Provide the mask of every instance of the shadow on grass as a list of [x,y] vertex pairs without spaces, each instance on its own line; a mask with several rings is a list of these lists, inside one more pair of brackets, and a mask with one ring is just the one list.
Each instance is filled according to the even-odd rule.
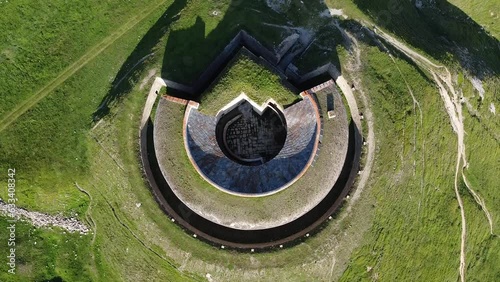
[[[276,49],[283,39],[294,33],[303,32],[302,25],[309,24],[308,28],[314,28],[320,32],[324,24],[319,25],[315,22],[311,27],[310,22],[316,20],[318,11],[327,10],[327,6],[323,3],[305,4],[298,0],[294,0],[285,12],[278,13],[267,6],[264,1],[248,1],[238,0],[216,3],[176,0],[145,35],[120,69],[113,82],[111,88],[93,115],[94,123],[110,112],[110,107],[121,97],[130,92],[133,86],[144,72],[146,66],[144,62],[161,54],[154,54],[160,43],[168,32],[168,37],[163,56],[161,76],[166,79],[187,85],[193,84],[203,72],[224,49],[227,45],[241,30],[245,30],[266,48],[272,51]],[[318,66],[333,61],[338,68],[339,62],[336,48],[332,48],[332,54],[327,57],[319,57]],[[171,25],[180,18],[180,12],[189,5],[182,16],[184,21],[195,18],[194,22],[190,27],[176,28]],[[169,89],[169,95],[195,100],[197,98],[182,92]],[[206,30],[216,26],[208,34]],[[317,54],[313,52],[312,57],[317,59]],[[342,42],[335,42],[336,46]],[[312,56],[304,51],[305,55]]]
[[59,277],[54,277],[49,280],[40,280],[40,282],[64,282],[64,281],[61,277],[57,276]]
[[[163,60],[162,77],[186,85],[194,85],[206,69],[213,61],[217,55],[221,54],[230,41],[242,30],[247,31],[249,35],[256,39],[266,49],[278,54],[279,48],[284,39],[295,33],[301,34],[297,44],[283,54],[276,56],[278,62],[272,62],[275,68],[286,67],[280,71],[289,75],[289,81],[294,81],[295,77],[287,71],[286,66],[291,63],[299,63],[298,74],[303,74],[327,63],[332,63],[340,70],[340,62],[336,47],[342,43],[340,39],[335,41],[341,36],[338,30],[330,28],[327,36],[323,35],[324,31],[334,18],[313,19],[329,8],[323,3],[305,4],[299,1],[292,1],[288,10],[278,14],[261,2],[236,0],[231,2],[221,21],[217,22],[217,27],[205,36],[205,26],[209,26],[199,16],[191,27],[174,31],[170,33]],[[174,88],[168,88],[167,92],[172,95],[191,100],[197,100],[201,93],[189,94],[176,92]],[[328,54],[314,47],[320,42],[333,45]],[[313,33],[309,41],[302,42],[302,34],[307,39],[309,32]],[[224,64],[220,69],[212,71],[216,73],[224,69]],[[254,53],[265,58],[263,54]]]
[[102,100],[99,107],[93,114],[93,120],[96,121],[109,113],[110,107],[114,102],[125,94],[131,91],[132,87],[136,83],[143,72],[146,65],[148,65],[143,63],[155,54],[155,47],[157,46],[161,39],[167,32],[171,24],[179,18],[179,13],[187,5],[187,0],[175,0],[157,21],[148,31],[121,67],[111,85],[111,88],[107,94]]
[[354,3],[374,20],[376,24],[393,33],[413,46],[426,52],[439,61],[450,61],[450,59],[458,61],[463,68],[473,75],[482,79],[500,73],[500,45],[498,40],[488,33],[465,13],[455,6],[445,0],[437,0],[432,4],[422,1],[353,0]]
[[[272,21],[272,18],[281,17],[270,10],[271,15],[266,14],[262,16],[262,22],[258,18],[255,11],[263,10],[262,3],[256,3],[249,1],[233,0],[229,5],[226,10],[222,19],[217,23],[217,27],[205,36],[206,22],[198,16],[194,24],[190,27],[173,31],[170,33],[163,58],[162,77],[181,83],[189,85],[195,82],[204,70],[236,35],[241,29],[245,29],[253,36],[268,48],[272,50],[273,44],[269,43],[269,39],[279,37],[273,31],[262,29],[262,23],[264,21]],[[278,20],[284,20],[284,17]]]
[[382,53],[390,52],[391,55],[404,61],[413,67],[413,69],[419,73],[423,79],[424,79],[428,82],[433,82],[434,80],[428,74],[424,72],[420,66],[416,64],[414,60],[401,51],[395,47],[391,45],[382,43],[374,36],[373,32],[369,30],[357,21],[349,19],[350,20],[342,20],[340,23],[342,27],[350,31],[351,33],[356,35],[356,40],[360,41],[369,46],[377,47]]

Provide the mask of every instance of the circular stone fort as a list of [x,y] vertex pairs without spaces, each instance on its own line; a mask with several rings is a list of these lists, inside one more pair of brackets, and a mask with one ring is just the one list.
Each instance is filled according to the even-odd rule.
[[[340,92],[332,79],[315,85],[316,77],[298,82],[285,75],[285,71],[279,68],[279,61],[267,56],[258,42],[241,31],[232,42],[193,86],[189,88],[170,81],[162,80],[167,87],[183,90],[194,99],[181,99],[167,94],[160,97],[155,113],[141,128],[141,156],[146,176],[157,201],[168,216],[193,236],[220,247],[256,251],[293,245],[317,232],[322,224],[328,221],[339,207],[351,188],[359,166],[361,136],[356,124],[349,119],[349,108],[345,106]],[[216,85],[231,79],[232,69],[237,67],[241,60],[271,77],[276,78],[278,90],[267,93],[260,88],[248,87],[249,94],[230,84],[222,92]],[[254,80],[247,85],[255,85]]]
[[318,147],[321,121],[318,107],[311,95],[305,95],[303,100],[285,109],[280,109],[281,105],[270,101],[260,107],[245,95],[241,95],[227,105],[215,116],[210,116],[200,113],[195,107],[188,105],[185,116],[184,144],[191,161],[202,177],[214,186],[228,193],[241,196],[253,197],[264,196],[279,192],[294,183],[307,169],[312,162]]

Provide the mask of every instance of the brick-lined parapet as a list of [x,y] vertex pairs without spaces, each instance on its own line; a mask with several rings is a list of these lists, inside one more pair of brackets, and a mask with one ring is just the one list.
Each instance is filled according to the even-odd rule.
[[168,95],[164,95],[163,98],[169,101],[179,104],[183,105],[187,105],[192,101],[190,101],[183,99]]

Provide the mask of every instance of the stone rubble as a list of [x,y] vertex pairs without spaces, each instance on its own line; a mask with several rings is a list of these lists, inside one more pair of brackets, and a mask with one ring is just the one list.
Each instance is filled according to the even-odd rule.
[[12,210],[9,210],[9,204],[5,203],[1,198],[0,201],[0,213],[5,216],[11,217],[11,212],[17,220],[28,221],[36,227],[59,227],[71,233],[79,232],[81,234],[86,234],[90,231],[88,227],[84,224],[73,217],[66,218],[62,216],[58,215],[54,216],[38,212],[28,211],[22,208],[16,207]]

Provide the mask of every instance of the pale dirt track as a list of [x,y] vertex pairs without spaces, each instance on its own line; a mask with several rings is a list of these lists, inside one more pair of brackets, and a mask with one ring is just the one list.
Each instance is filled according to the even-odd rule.
[[459,192],[459,177],[461,175],[468,190],[475,200],[477,204],[481,207],[484,212],[489,224],[491,233],[493,233],[493,226],[491,216],[487,208],[483,199],[470,186],[466,179],[464,171],[468,165],[466,157],[466,149],[464,140],[465,134],[462,112],[462,107],[459,96],[454,88],[451,74],[447,68],[443,66],[435,64],[423,56],[412,50],[404,44],[391,36],[377,29],[377,35],[384,40],[405,54],[410,58],[418,65],[432,74],[433,78],[437,85],[446,110],[450,118],[450,122],[454,131],[457,135],[457,159],[454,183],[454,189],[460,209],[462,225],[460,257],[460,265],[459,270],[461,282],[465,281],[466,261],[466,220],[463,202],[462,198]]
[[143,113],[141,120],[140,129],[139,133],[143,128],[144,126],[147,122],[150,116],[152,109],[160,91],[162,87],[166,86],[166,85],[165,81],[161,78],[160,77],[156,77],[152,87],[151,88],[147,98],[143,112]]
[[[411,87],[406,79],[406,78],[400,68],[397,64],[393,56],[389,52],[389,55],[400,75],[404,81],[413,102],[413,111],[415,118],[413,138],[413,152],[415,155],[417,148],[417,113],[416,108],[418,108],[419,120],[421,131],[422,147],[421,154],[422,168],[422,172],[426,171],[425,170],[425,137],[423,133],[423,112],[419,102],[416,98]],[[424,182],[425,184],[424,176],[423,172],[420,177],[420,188],[421,196],[419,200],[418,207],[418,215],[420,218],[421,204],[423,199],[424,191]],[[414,157],[413,161],[414,177],[416,174],[416,158]]]
[[[362,172],[358,179],[358,185],[356,185],[356,189],[353,193],[350,202],[353,203],[359,198],[367,183],[371,172],[374,160],[375,146],[374,121],[373,115],[368,105],[369,105],[367,98],[363,90],[361,80],[358,76],[354,75],[352,79],[357,88],[359,95],[359,97],[365,107],[364,114],[364,119],[366,123],[368,133],[365,139],[368,147],[366,153],[366,162]],[[340,87],[348,103],[351,111],[351,116],[358,127],[361,131],[361,118],[353,91],[351,87],[345,79],[340,75],[336,80],[337,85]],[[336,26],[346,39],[351,41],[354,51],[354,62],[350,61],[347,67],[354,74],[361,71],[361,67],[360,50],[356,38],[345,31],[337,23]],[[348,215],[353,205],[348,205],[343,216]]]

